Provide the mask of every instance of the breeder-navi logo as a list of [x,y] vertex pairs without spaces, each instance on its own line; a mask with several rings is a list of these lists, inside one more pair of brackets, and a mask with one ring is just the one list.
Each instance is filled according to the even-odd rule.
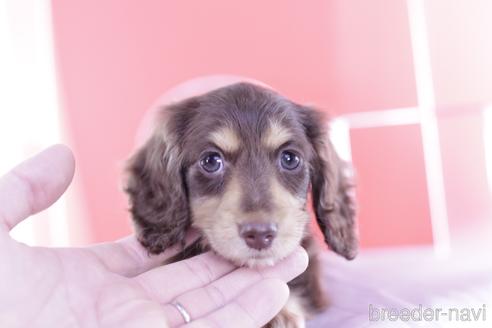
[[452,321],[461,322],[482,321],[486,321],[486,304],[478,308],[447,308],[449,309],[424,307],[420,303],[418,307],[412,308],[379,308],[369,304],[369,321],[402,321],[406,322],[411,321]]

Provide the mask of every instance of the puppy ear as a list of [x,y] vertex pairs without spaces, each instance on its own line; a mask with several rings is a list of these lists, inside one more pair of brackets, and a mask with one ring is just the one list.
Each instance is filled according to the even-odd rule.
[[336,153],[329,139],[326,118],[318,111],[304,107],[302,115],[306,133],[314,151],[311,161],[311,182],[313,206],[317,221],[325,237],[325,241],[330,247],[334,251],[347,259],[353,259],[357,255],[358,245],[358,240],[355,216],[355,207],[354,186],[351,180],[349,165],[341,160]]
[[188,202],[181,156],[175,141],[164,133],[166,129],[163,123],[161,128],[157,128],[151,138],[136,153],[129,161],[127,168],[128,177],[126,191],[129,196],[130,209],[136,229],[137,236],[142,245],[147,248],[150,253],[156,254],[177,243],[184,243],[185,234],[190,225]]

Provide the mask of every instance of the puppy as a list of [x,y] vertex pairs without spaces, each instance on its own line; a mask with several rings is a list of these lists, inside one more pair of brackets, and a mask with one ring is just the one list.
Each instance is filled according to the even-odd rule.
[[306,248],[310,257],[309,267],[305,272],[290,283],[291,295],[288,303],[281,313],[269,323],[269,327],[303,327],[306,317],[323,309],[327,305],[321,287],[316,244],[309,226],[310,216],[306,209],[308,192],[311,191],[312,206],[326,243],[337,253],[348,259],[353,259],[357,251],[354,202],[350,192],[351,186],[344,172],[344,165],[336,154],[328,138],[323,115],[315,110],[292,102],[271,90],[247,83],[238,83],[162,108],[154,133],[147,142],[129,161],[127,191],[130,201],[130,208],[139,240],[152,254],[156,254],[175,244],[184,243],[185,233],[191,227],[195,227],[202,235],[199,242],[185,249],[173,261],[180,260],[210,250],[237,264],[251,267],[271,265],[289,255],[300,245]]

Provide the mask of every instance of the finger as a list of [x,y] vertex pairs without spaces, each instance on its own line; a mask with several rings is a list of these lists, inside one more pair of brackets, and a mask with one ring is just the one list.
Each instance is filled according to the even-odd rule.
[[38,212],[48,207],[56,201],[63,193],[70,183],[73,177],[75,164],[73,156],[70,150],[66,146],[60,145],[55,145],[43,151],[19,165],[0,179],[0,225],[4,225],[8,232],[21,221],[29,216]]
[[[143,247],[134,235],[132,235],[114,242],[104,243],[92,246],[86,249],[88,251],[98,258],[109,271],[128,277],[133,277],[138,275],[163,264],[167,259],[172,257],[179,253],[183,249],[181,245],[175,245],[167,249],[159,255],[150,255],[147,250]],[[196,231],[190,230],[186,237],[185,245],[191,245],[198,237]]]
[[135,279],[148,293],[153,299],[162,303],[167,303],[174,299],[178,296],[190,290],[202,287],[232,271],[236,268],[233,264],[209,252],[188,259],[157,268],[135,277]]
[[253,328],[261,327],[268,323],[283,307],[286,303],[289,295],[289,289],[286,283],[282,281],[274,279],[267,279],[258,282],[225,306],[206,316],[193,321],[183,327],[189,328],[208,327],[222,327]]
[[[272,267],[267,267],[259,269],[240,268],[230,273],[202,288],[192,290],[179,296],[174,300],[184,306],[193,318],[201,317],[217,309],[222,307],[235,298],[244,290],[250,286],[264,279],[275,279],[287,282],[304,272],[307,267],[308,261],[308,257],[305,249],[299,248],[290,256]],[[163,308],[172,327],[184,322],[180,314],[173,305],[168,304]]]

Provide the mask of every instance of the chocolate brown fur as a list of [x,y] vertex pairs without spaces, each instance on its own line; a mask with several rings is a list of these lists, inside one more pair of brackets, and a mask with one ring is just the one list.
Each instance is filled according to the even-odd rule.
[[[241,83],[219,89],[163,108],[153,135],[129,162],[127,190],[130,200],[130,207],[139,240],[152,253],[159,253],[174,244],[183,244],[186,231],[193,225],[202,233],[201,241],[187,248],[171,260],[178,261],[210,249],[239,265],[257,265],[272,264],[286,256],[301,243],[309,251],[310,263],[306,272],[291,282],[290,286],[302,299],[307,312],[315,312],[324,308],[326,303],[320,283],[318,252],[308,227],[309,217],[306,208],[307,195],[310,187],[317,221],[324,235],[326,243],[336,252],[348,259],[354,258],[357,251],[357,236],[355,230],[355,206],[349,190],[353,187],[344,171],[345,166],[336,154],[328,138],[323,116],[315,110],[294,103],[272,91],[246,83]],[[279,226],[279,232],[270,249],[261,252],[249,249],[238,235],[236,225],[251,221],[273,222]],[[216,174],[205,173],[199,163],[205,151],[215,150],[222,156],[223,168]],[[295,170],[284,170],[279,163],[279,154],[286,149],[294,151],[301,159],[302,166]],[[290,318],[286,312],[283,318]]]

